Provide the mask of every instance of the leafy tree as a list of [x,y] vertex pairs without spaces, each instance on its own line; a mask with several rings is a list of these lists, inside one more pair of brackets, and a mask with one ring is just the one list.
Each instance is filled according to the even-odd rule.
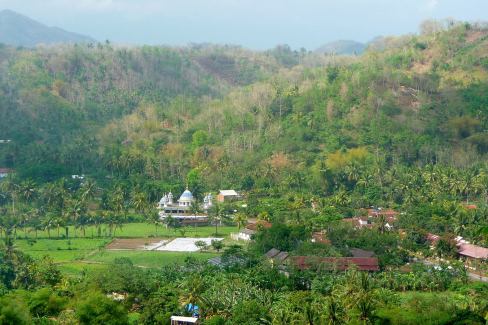
[[171,316],[177,313],[180,309],[177,292],[176,288],[170,287],[163,287],[156,292],[152,293],[147,300],[143,303],[143,312],[141,313],[140,324],[163,324],[167,323]]
[[29,312],[29,308],[21,297],[12,295],[8,295],[0,298],[0,324],[17,324],[21,325],[26,324],[32,324],[32,320],[31,316]]
[[207,247],[207,243],[204,241],[200,240],[195,242],[195,246],[197,247],[202,251],[206,249]]
[[81,325],[82,324],[115,324],[113,325],[122,324],[127,324],[128,320],[127,316],[127,312],[123,306],[98,292],[87,292],[85,296],[78,302],[76,309],[76,315]]
[[57,316],[65,307],[67,303],[67,298],[58,295],[50,288],[41,288],[30,295],[28,304],[31,314],[38,318],[48,316]]
[[224,246],[223,242],[220,240],[212,240],[211,242],[211,246],[216,250],[219,252]]

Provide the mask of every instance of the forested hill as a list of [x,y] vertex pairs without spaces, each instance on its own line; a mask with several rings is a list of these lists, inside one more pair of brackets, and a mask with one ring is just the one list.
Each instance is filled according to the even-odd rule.
[[[222,96],[234,87],[264,80],[290,62],[281,63],[280,49],[265,54],[253,53],[237,47],[225,47],[198,45],[187,48],[150,47],[132,48],[122,48],[106,43],[30,49],[15,49],[5,46],[0,48],[0,138],[13,140],[9,148],[2,147],[2,165],[24,171],[30,167],[39,171],[35,177],[40,179],[56,175],[93,171],[103,167],[93,161],[93,157],[98,156],[99,147],[97,136],[98,130],[110,121],[130,114],[143,103],[160,106],[162,112],[175,98],[205,101]],[[296,61],[295,54],[289,57]]]
[[1,148],[3,166],[15,168],[20,176],[42,182],[64,175],[85,173],[100,180],[122,180],[145,186],[150,183],[159,190],[182,186],[188,179],[196,192],[227,187],[248,190],[289,191],[325,194],[351,191],[367,181],[368,200],[406,200],[395,196],[395,181],[423,166],[438,166],[453,178],[462,177],[456,168],[463,167],[477,175],[486,168],[488,145],[488,29],[468,24],[457,24],[443,30],[423,35],[383,39],[382,51],[370,50],[358,58],[331,57],[292,51],[285,45],[270,51],[256,53],[235,47],[197,46],[177,49],[160,47],[118,48],[109,44],[29,50],[15,50],[4,46],[0,51],[0,138],[9,138],[14,142]]

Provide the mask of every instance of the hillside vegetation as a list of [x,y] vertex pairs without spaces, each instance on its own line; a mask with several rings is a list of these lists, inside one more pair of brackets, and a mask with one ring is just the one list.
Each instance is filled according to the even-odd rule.
[[354,209],[371,205],[416,205],[434,200],[486,200],[488,136],[488,30],[480,26],[462,23],[421,35],[383,39],[383,51],[370,50],[358,58],[345,58],[292,51],[284,45],[260,54],[239,48],[201,45],[185,48],[146,47],[138,48],[118,48],[107,44],[27,50],[0,49],[1,93],[0,127],[3,137],[14,141],[0,149],[3,166],[15,168],[20,179],[31,179],[40,184],[73,174],[86,174],[107,188],[123,183],[126,190],[143,187],[153,201],[165,190],[180,191],[188,182],[197,195],[221,188],[235,188],[263,196],[288,194],[304,196],[306,200],[315,197],[328,197],[336,206]]
[[[0,48],[0,141],[0,156],[0,165],[17,171],[0,181],[0,324],[168,324],[171,315],[194,315],[196,305],[203,324],[486,324],[488,317],[488,284],[471,280],[487,274],[488,266],[482,258],[457,246],[458,235],[475,245],[488,247],[488,29],[485,25],[425,23],[422,35],[376,39],[362,56],[346,57],[294,51],[284,44],[266,52],[253,52],[238,47],[201,44],[181,48],[153,47],[125,48],[106,43],[30,49]],[[172,191],[177,198],[186,186],[196,198],[189,207],[192,217],[207,213],[208,227],[186,226],[169,215],[162,220],[155,205],[165,192]],[[151,243],[178,237],[224,237],[224,241],[199,242],[200,253],[147,251]],[[239,201],[215,203],[204,213],[199,203],[207,192],[215,193],[220,189],[236,189],[243,194]],[[243,227],[256,229],[249,241],[237,241],[229,234],[242,231]],[[132,238],[129,252],[115,242],[104,245],[114,238]],[[365,216],[368,207],[373,207],[367,225],[349,217]],[[343,265],[355,253],[369,256]],[[246,225],[252,219],[258,219],[258,224]],[[482,253],[482,247],[468,246]]]

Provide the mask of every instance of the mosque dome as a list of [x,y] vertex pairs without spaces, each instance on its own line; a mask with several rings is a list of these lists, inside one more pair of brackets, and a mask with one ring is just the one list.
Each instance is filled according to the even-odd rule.
[[191,202],[195,199],[194,198],[191,192],[187,189],[186,189],[180,197],[179,200],[179,202]]
[[159,202],[162,206],[163,205],[167,203],[168,203],[168,199],[167,195],[164,195]]

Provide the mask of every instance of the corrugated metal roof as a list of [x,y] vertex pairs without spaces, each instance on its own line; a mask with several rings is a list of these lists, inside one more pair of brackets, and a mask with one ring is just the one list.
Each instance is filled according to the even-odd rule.
[[372,257],[376,254],[374,252],[361,249],[357,248],[351,248],[350,250],[353,256],[353,257],[368,258]]
[[196,324],[198,322],[198,318],[194,317],[175,316],[174,316],[171,316],[171,321],[179,322],[194,323]]
[[474,245],[472,244],[461,244],[460,246],[459,244],[459,249],[458,253],[463,256],[479,259],[488,259],[488,248],[483,247]]
[[275,248],[270,249],[266,254],[265,253],[266,257],[271,258],[275,258],[273,257],[277,256],[280,252],[281,251]]
[[224,196],[238,196],[238,193],[234,190],[220,190],[219,193],[220,194]]
[[288,252],[283,251],[281,252],[274,257],[274,259],[279,261],[282,262],[287,259],[289,255]]

